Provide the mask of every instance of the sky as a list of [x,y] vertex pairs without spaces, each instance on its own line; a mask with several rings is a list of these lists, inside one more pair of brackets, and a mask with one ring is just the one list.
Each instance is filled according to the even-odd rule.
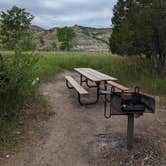
[[55,27],[59,27],[68,26],[78,25],[90,27],[111,27],[111,24],[112,10],[117,1],[118,0],[0,0],[0,12],[9,9],[13,6],[15,5],[22,8],[26,8],[26,11],[31,13],[31,14],[35,16],[34,21],[33,19],[32,24],[37,25],[43,28],[48,29]]

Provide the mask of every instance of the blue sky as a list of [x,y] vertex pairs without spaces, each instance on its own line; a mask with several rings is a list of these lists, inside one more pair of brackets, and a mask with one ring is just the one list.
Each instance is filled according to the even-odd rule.
[[11,8],[14,4],[15,5],[22,8],[26,8],[26,12],[27,11],[34,15],[35,17],[32,23],[47,29],[54,27],[71,26],[76,24],[78,25],[94,27],[110,27],[111,25],[112,10],[114,5],[116,4],[117,0],[0,0],[0,11],[6,10]]

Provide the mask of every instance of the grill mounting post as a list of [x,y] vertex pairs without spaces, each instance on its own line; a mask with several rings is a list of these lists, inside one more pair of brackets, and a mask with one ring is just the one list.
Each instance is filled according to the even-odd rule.
[[128,114],[128,118],[127,131],[127,149],[130,150],[132,149],[133,140],[134,130],[134,114],[132,113],[130,114]]

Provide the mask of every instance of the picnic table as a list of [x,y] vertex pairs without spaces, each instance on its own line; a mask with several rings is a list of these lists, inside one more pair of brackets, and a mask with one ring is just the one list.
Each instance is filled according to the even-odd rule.
[[[84,81],[88,87],[91,88],[96,88],[97,91],[96,100],[93,102],[87,104],[93,104],[97,103],[101,94],[100,92],[101,88],[100,86],[102,82],[103,84],[104,82],[104,90],[108,89],[107,88],[107,81],[114,81],[118,79],[111,76],[105,74],[91,68],[74,68],[75,71],[80,74],[80,85],[82,85]],[[90,86],[89,81],[95,84],[96,85],[91,85]]]
[[[98,71],[91,68],[74,68],[74,72],[75,70],[80,76],[80,81],[79,83],[70,76],[66,76],[66,84],[69,89],[75,89],[78,93],[78,100],[81,105],[88,105],[95,104],[99,101],[100,95],[104,95],[103,94],[102,90],[106,91],[109,84],[112,88],[116,88],[122,91],[126,91],[130,89],[116,82],[113,82],[117,80],[117,78],[111,76]],[[88,88],[96,88],[96,99],[93,101],[86,103],[81,101],[81,96],[86,95],[88,95],[88,91],[82,87],[83,83],[85,83]],[[105,85],[104,86],[104,88],[101,88],[101,84]],[[69,86],[69,82],[71,85],[73,86]],[[91,84],[88,83],[91,82]]]

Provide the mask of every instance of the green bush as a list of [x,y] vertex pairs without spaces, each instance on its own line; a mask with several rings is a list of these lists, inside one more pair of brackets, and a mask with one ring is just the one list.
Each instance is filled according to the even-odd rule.
[[26,101],[35,94],[36,90],[36,86],[32,85],[32,81],[34,80],[35,76],[33,72],[33,70],[36,64],[38,59],[32,55],[19,54],[15,56],[8,56],[4,58],[4,64],[3,79],[0,80],[0,108],[1,106],[0,113],[0,128],[4,126],[6,122],[11,121],[18,117],[21,108]]

